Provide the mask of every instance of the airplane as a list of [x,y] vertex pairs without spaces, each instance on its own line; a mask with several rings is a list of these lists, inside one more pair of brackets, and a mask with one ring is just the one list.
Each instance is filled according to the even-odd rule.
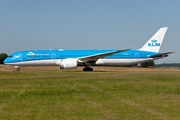
[[130,48],[131,49],[117,50],[62,50],[64,49],[56,50],[30,50],[17,52],[10,55],[4,60],[4,64],[16,66],[14,67],[17,68],[17,71],[20,71],[20,66],[60,66],[60,69],[73,69],[78,67],[79,66],[85,66],[82,71],[93,71],[93,67],[92,69],[91,66],[112,66],[131,65],[138,64],[166,57],[170,54],[175,52],[173,52],[159,53],[160,48],[161,46],[168,27],[163,27],[158,30],[140,49],[134,50]]

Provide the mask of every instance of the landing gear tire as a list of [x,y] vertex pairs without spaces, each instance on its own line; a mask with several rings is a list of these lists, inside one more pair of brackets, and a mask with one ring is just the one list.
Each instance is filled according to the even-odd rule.
[[83,68],[83,71],[93,71],[93,68]]
[[17,68],[17,72],[21,71],[20,70],[20,68]]

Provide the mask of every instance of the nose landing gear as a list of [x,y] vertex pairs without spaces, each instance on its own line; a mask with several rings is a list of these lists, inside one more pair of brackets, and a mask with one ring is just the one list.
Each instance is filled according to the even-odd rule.
[[20,70],[19,66],[16,66],[14,67],[18,69],[15,71],[19,72]]
[[20,70],[20,68],[17,68],[17,72],[21,71]]

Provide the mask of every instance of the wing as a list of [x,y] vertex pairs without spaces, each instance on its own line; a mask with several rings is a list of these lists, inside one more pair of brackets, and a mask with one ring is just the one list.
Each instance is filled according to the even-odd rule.
[[94,55],[87,56],[78,58],[78,61],[81,62],[95,61],[96,61],[101,58],[103,58],[107,56],[110,56],[116,53],[123,52],[123,51],[132,50],[130,49],[126,49],[122,50],[117,50],[109,52],[96,54]]
[[156,57],[167,57],[169,55],[167,54],[171,54],[175,52],[168,52],[166,53],[157,54],[153,55],[151,55],[149,56],[153,58]]

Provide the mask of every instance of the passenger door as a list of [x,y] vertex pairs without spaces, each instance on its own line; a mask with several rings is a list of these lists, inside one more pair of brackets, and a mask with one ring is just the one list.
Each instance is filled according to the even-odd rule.
[[53,65],[56,64],[57,60],[56,58],[56,54],[54,53],[52,53],[51,56],[51,62]]
[[139,59],[139,53],[135,53],[135,58]]
[[23,55],[24,54],[20,53],[18,55],[18,60],[23,61]]

